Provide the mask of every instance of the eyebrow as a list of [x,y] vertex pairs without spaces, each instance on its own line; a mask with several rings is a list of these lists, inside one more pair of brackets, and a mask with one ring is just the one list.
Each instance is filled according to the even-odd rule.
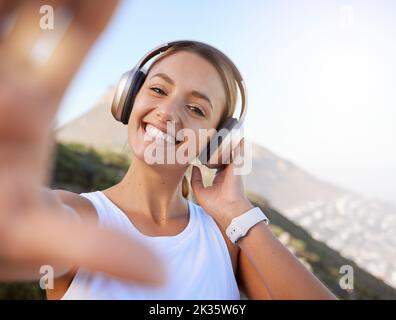
[[173,80],[167,75],[164,73],[158,73],[154,75],[149,79],[151,79],[155,77],[159,77],[166,81],[167,82],[173,85],[175,84]]
[[[207,101],[209,104],[212,110],[213,110],[213,105],[211,101],[208,96],[201,92],[194,90],[190,92],[190,95]],[[158,73],[149,78],[151,79],[155,77],[159,77],[161,78],[172,85],[176,84],[175,83],[172,78],[169,77],[169,76],[164,73]]]
[[209,104],[212,110],[213,110],[213,106],[211,100],[207,97],[208,96],[198,91],[195,91],[195,90],[190,93],[191,95],[201,99],[206,100]]

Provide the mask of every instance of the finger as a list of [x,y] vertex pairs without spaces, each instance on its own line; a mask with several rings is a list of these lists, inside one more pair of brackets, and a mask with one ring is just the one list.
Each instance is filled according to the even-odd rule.
[[229,164],[223,166],[219,169],[216,172],[215,177],[212,184],[214,185],[219,184],[221,184],[224,180],[226,176],[227,169],[229,166]]
[[231,163],[233,163],[234,167],[239,168],[243,167],[245,163],[246,159],[247,160],[245,156],[245,138],[243,137],[239,142],[237,146],[233,149],[232,154],[232,159]]
[[[37,0],[33,1],[22,1],[15,10],[15,25],[5,41],[0,44],[0,72],[5,73],[2,69],[10,69],[14,72],[23,72],[32,76],[46,87],[48,95],[52,97],[53,101],[52,108],[46,111],[54,115],[65,90],[91,47],[109,21],[118,2],[117,0],[82,1],[58,1],[50,0],[45,2]],[[53,8],[54,16],[54,30],[42,30],[40,22],[41,17],[39,9],[44,4]]]
[[41,263],[62,269],[66,265],[79,266],[93,271],[107,273],[113,276],[134,282],[157,285],[164,281],[165,275],[161,260],[158,255],[150,250],[144,245],[128,236],[112,230],[97,227],[94,223],[79,223],[69,218],[59,217],[54,213],[44,219],[38,215],[29,215],[24,223],[18,223],[10,234],[13,240],[8,243],[6,255],[10,260],[25,264]]
[[14,7],[18,4],[18,1],[12,1],[4,0],[0,0],[0,17],[5,14],[6,14],[11,11],[12,11]]
[[243,154],[245,143],[245,138],[243,137],[240,142],[241,150],[242,154]]
[[40,73],[40,77],[50,84],[53,91],[61,95],[66,87],[69,83],[89,50],[109,21],[118,3],[117,0],[102,0],[94,2],[88,1],[72,1],[73,5],[70,10],[74,10],[74,17],[71,24],[59,45],[55,50],[53,54],[46,64],[45,68],[41,68]]
[[[15,74],[10,74],[7,80],[0,78],[0,177],[4,172],[17,173],[25,173],[31,172],[37,179],[36,183],[45,181],[46,165],[49,161],[51,147],[50,143],[52,140],[51,133],[52,123],[50,115],[45,111],[51,103],[42,88],[37,88],[34,81],[30,81],[26,78],[18,78]],[[30,180],[26,178],[26,184]]]
[[201,171],[199,167],[194,165],[192,169],[191,179],[191,183],[192,189],[195,195],[199,195],[200,192],[205,188],[203,182],[202,175]]

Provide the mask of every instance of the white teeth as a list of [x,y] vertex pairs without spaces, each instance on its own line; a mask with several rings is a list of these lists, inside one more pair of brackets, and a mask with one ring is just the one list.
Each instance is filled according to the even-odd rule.
[[175,138],[172,136],[163,132],[155,127],[149,124],[147,124],[145,129],[148,135],[153,138],[158,139],[164,140],[169,143],[174,144],[175,144]]

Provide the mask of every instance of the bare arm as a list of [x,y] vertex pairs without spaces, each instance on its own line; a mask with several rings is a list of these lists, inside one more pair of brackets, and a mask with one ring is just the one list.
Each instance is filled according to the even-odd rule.
[[239,250],[237,279],[240,288],[246,295],[249,299],[256,300],[269,300],[273,299],[270,293],[264,280],[260,274],[257,270],[252,264],[249,259],[243,251]]
[[[244,281],[243,286],[257,298],[266,299],[270,297],[274,299],[332,299],[336,298],[316,277],[303,266],[293,254],[277,240],[265,223],[261,222],[254,226],[244,238],[239,241],[241,260],[239,266],[243,268],[241,272],[241,280]],[[191,181],[194,195],[200,205],[215,219],[222,229],[226,230],[233,218],[239,216],[253,207],[245,195],[241,176],[233,173],[234,164],[230,163],[223,171],[216,173],[212,186],[205,187],[202,181],[202,175],[198,167],[193,167]]]
[[[49,265],[53,267],[55,278],[69,272],[74,266],[82,266],[90,270],[108,273],[129,281],[151,284],[160,284],[165,279],[159,258],[144,245],[128,236],[112,230],[103,228],[97,228],[97,223],[93,217],[84,217],[79,213],[86,210],[84,204],[77,204],[68,198],[66,203],[60,201],[56,191],[41,188],[41,196],[46,199],[24,209],[24,212],[14,214],[18,216],[6,222],[1,232],[0,257],[2,264],[0,271],[0,279],[9,281],[20,280],[34,280],[41,277],[40,266]],[[72,193],[64,191],[74,197]]]
[[[309,270],[307,270],[297,259],[272,233],[268,227],[264,222],[260,222],[251,229],[246,236],[241,239],[238,243],[241,250],[258,272],[260,276],[264,281],[273,299],[337,299]],[[236,207],[235,217],[254,207],[247,202]]]
[[53,120],[63,94],[85,56],[110,19],[117,4],[117,0],[78,1],[74,0],[49,0],[44,3],[57,8],[62,5],[73,12],[74,18],[59,44],[44,64],[37,65],[31,62],[31,49],[41,36],[48,36],[48,32],[39,28],[39,9],[43,2],[38,0],[6,2],[0,0],[0,23],[4,17],[14,16],[16,20],[11,31],[4,35],[3,25],[0,25],[0,281],[35,279],[40,277],[38,267],[45,264],[53,266],[56,275],[65,274],[71,266],[76,265],[95,271],[108,273],[127,280],[151,284],[161,283],[164,279],[164,273],[158,256],[130,237],[104,228],[98,228],[94,221],[79,221],[74,213],[79,209],[61,201],[53,193],[44,191],[41,186],[49,182],[51,152],[53,145],[52,136]]

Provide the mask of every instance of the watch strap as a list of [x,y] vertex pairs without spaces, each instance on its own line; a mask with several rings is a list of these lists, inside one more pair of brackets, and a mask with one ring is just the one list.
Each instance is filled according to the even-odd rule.
[[259,222],[263,221],[267,224],[269,224],[269,220],[264,213],[259,207],[255,207],[241,215],[233,219],[230,224],[226,231],[226,233],[229,238],[233,243],[237,243],[238,240],[247,234],[249,230]]

